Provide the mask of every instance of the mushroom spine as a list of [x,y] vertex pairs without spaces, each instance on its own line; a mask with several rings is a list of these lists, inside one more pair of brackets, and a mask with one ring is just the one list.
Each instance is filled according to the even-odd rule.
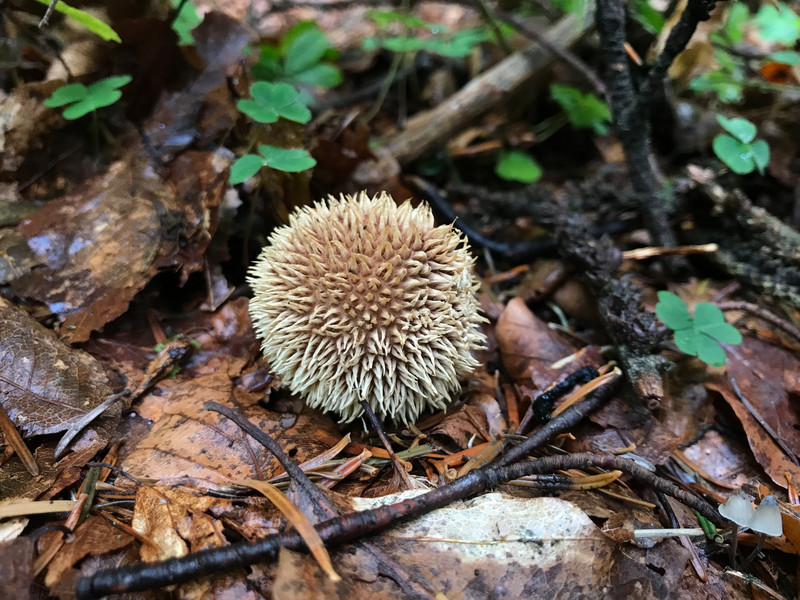
[[407,201],[398,206],[386,192],[370,197],[364,191],[354,196],[332,197],[292,213],[289,224],[275,230],[247,276],[254,292],[249,311],[263,351],[274,371],[293,392],[303,395],[310,406],[337,412],[347,422],[361,415],[360,399],[367,401],[379,417],[410,423],[426,408],[443,409],[459,386],[459,379],[479,365],[472,353],[486,342],[479,325],[483,321],[475,294],[480,284],[472,272],[474,261],[464,237],[450,225],[436,226],[427,203],[415,208]]

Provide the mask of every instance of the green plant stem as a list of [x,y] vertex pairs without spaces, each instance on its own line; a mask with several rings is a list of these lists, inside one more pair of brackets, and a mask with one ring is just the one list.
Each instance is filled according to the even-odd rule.
[[99,156],[99,128],[97,114],[96,110],[91,110],[92,118],[92,136],[93,152],[95,156]]
[[566,125],[569,121],[567,114],[563,111],[539,122],[532,127],[533,131],[536,136],[536,140],[538,143],[542,143]]
[[376,116],[387,97],[403,59],[406,53],[396,53],[394,56],[380,92],[373,106],[365,116],[365,122],[369,122]]
[[488,23],[491,29],[496,37],[498,42],[506,55],[512,54],[513,50],[502,32],[500,25],[500,20],[492,7],[484,0],[475,0],[474,3],[482,14],[484,18]]

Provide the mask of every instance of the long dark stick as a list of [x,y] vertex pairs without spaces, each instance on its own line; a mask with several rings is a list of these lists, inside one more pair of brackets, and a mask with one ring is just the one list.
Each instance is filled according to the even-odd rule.
[[[674,497],[713,522],[721,524],[722,518],[711,505],[631,461],[611,455],[579,454],[554,456],[526,461],[503,467],[491,467],[478,469],[440,488],[397,503],[328,520],[316,527],[321,539],[329,546],[350,541],[374,534],[387,527],[422,515],[458,500],[468,498],[500,484],[528,475],[547,473],[565,469],[597,467],[609,470],[621,470],[647,486]],[[76,588],[79,600],[88,600],[112,594],[128,593],[183,583],[213,572],[225,571],[273,559],[281,547],[297,550],[306,550],[306,545],[298,534],[292,532],[271,536],[258,543],[241,543],[206,549],[181,557],[158,563],[145,563],[133,566],[101,571],[89,577],[79,579]]]

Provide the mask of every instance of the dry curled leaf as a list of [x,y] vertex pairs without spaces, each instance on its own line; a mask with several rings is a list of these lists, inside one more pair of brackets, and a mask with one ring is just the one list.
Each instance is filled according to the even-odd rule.
[[[71,349],[56,338],[55,334],[3,299],[0,299],[0,402],[16,426],[21,429],[25,437],[65,431],[112,394],[111,384],[100,363],[83,351]],[[110,409],[119,415],[119,407]]]

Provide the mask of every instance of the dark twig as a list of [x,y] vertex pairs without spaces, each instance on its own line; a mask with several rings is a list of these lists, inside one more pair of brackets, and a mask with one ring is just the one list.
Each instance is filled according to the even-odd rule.
[[525,441],[512,448],[496,461],[493,466],[503,467],[519,461],[554,438],[561,433],[572,428],[605,403],[617,387],[621,378],[617,378],[596,390],[581,402],[571,407],[550,421],[528,437]]
[[552,43],[540,32],[526,23],[522,18],[497,8],[496,13],[499,18],[512,26],[525,36],[539,44],[554,56],[573,69],[590,83],[598,95],[604,98],[607,96],[607,90],[605,85],[594,70],[567,48],[562,48]]
[[608,238],[594,239],[589,235],[586,222],[579,214],[564,216],[557,230],[562,254],[571,261],[587,282],[598,303],[598,308],[605,330],[617,349],[622,366],[637,395],[644,405],[652,410],[658,407],[663,397],[663,387],[661,373],[667,362],[657,350],[664,332],[654,314],[641,309],[641,290],[628,275],[619,278],[618,271],[623,255]]
[[55,7],[59,0],[51,0],[48,6],[44,15],[40,21],[38,27],[41,29],[49,24],[49,20]]
[[[637,196],[644,223],[658,245],[672,248],[677,244],[669,224],[663,201],[656,194],[657,185],[655,172],[651,162],[649,113],[646,105],[642,103],[636,88],[625,48],[625,36],[626,16],[624,3],[619,0],[597,0],[596,26],[601,38],[601,45],[607,72],[606,79],[609,100],[614,118],[614,125],[625,153],[630,179]],[[681,259],[673,258],[670,263],[677,265]]]
[[208,401],[203,404],[205,409],[217,412],[232,421],[275,456],[290,477],[299,492],[305,496],[305,500],[315,509],[316,517],[322,520],[327,519],[336,514],[336,510],[324,495],[307,476],[284,452],[277,442],[233,408],[212,401]]
[[143,482],[119,467],[105,462],[94,461],[86,463],[86,466],[104,468],[108,469],[116,474],[116,475],[125,477],[137,485],[142,485]]
[[405,468],[392,449],[391,444],[384,431],[384,429],[368,402],[362,400],[360,403],[365,412],[370,423],[378,435],[382,444],[387,451],[395,472],[400,479],[407,490],[415,489]]
[[[504,242],[490,239],[480,233],[459,216],[448,202],[439,192],[434,185],[422,178],[414,175],[407,175],[402,179],[419,192],[446,221],[450,221],[469,238],[471,244],[485,248],[508,259],[521,262],[540,257],[555,255],[558,247],[557,239],[548,237],[516,242]],[[620,219],[620,220],[594,227],[591,231],[593,236],[614,235],[632,230],[639,225],[639,219]]]
[[[721,524],[722,520],[714,507],[665,479],[658,476],[630,460],[614,456],[581,453],[540,458],[502,467],[492,466],[475,470],[449,484],[432,491],[388,505],[331,519],[317,526],[318,533],[327,546],[344,543],[377,533],[387,527],[422,515],[461,499],[466,499],[501,484],[528,475],[550,473],[561,470],[598,468],[623,471],[647,487],[670,495],[715,523]],[[228,571],[248,565],[273,559],[281,547],[296,550],[307,550],[303,540],[295,531],[271,536],[257,543],[240,543],[222,547],[208,548],[185,556],[155,563],[146,563],[98,572],[91,576],[79,579],[76,587],[78,599],[85,600],[115,594],[128,593],[183,583],[212,572]]]
[[517,431],[518,434],[524,434],[527,430],[531,419],[536,419],[537,423],[545,424],[550,420],[555,401],[557,400],[576,385],[582,385],[594,379],[599,376],[597,369],[591,366],[585,366],[570,374],[565,378],[537,396],[532,402],[529,410]]
[[645,110],[652,101],[657,86],[661,85],[664,78],[670,66],[677,56],[685,49],[697,28],[699,23],[709,19],[715,7],[717,0],[689,0],[679,19],[678,23],[672,28],[662,51],[656,59],[642,85],[639,102]]
[[762,307],[755,304],[742,301],[717,302],[715,305],[723,311],[741,311],[750,313],[756,316],[793,337],[796,341],[800,342],[800,329],[793,324],[781,318]]

